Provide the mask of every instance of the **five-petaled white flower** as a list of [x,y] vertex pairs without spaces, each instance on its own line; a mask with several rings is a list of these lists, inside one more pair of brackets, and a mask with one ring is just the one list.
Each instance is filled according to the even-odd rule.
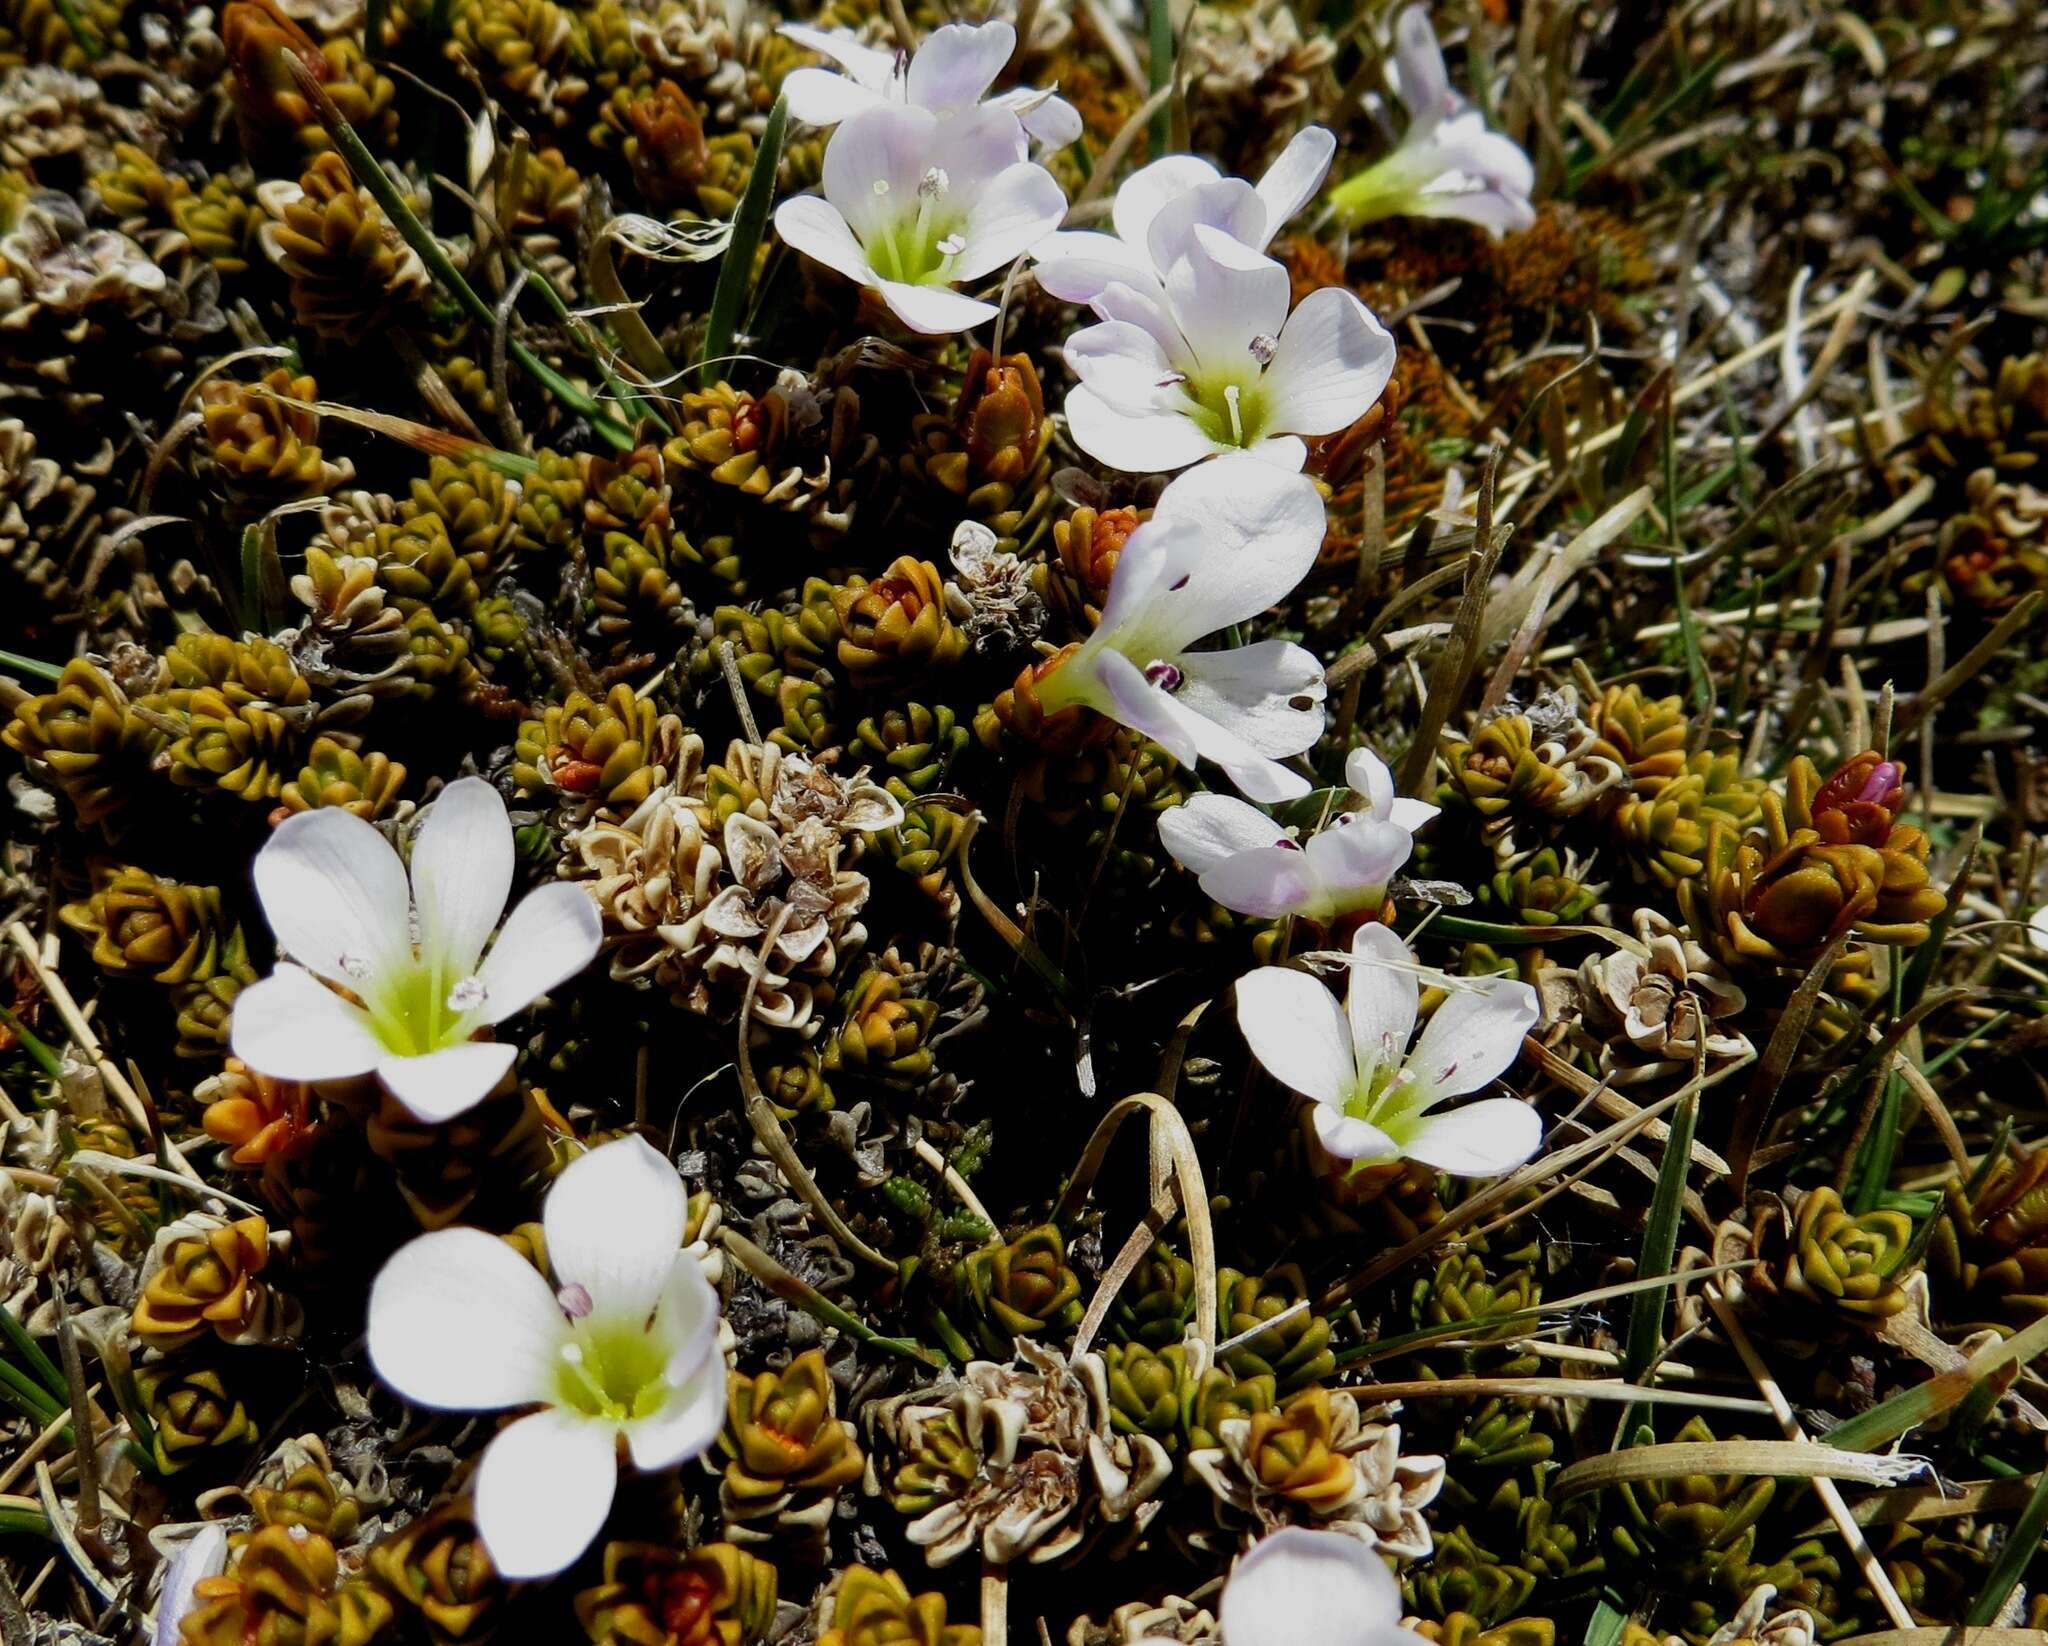
[[[866,46],[847,34],[795,24],[784,24],[779,33],[840,65],[844,73],[814,68],[795,69],[780,82],[793,119],[816,126],[832,126],[868,108],[887,103],[917,106],[944,117],[982,107],[988,89],[1016,49],[1015,29],[1008,21],[995,20],[980,25],[948,24],[933,31],[912,55]],[[1032,140],[1048,148],[1064,147],[1082,135],[1083,121],[1072,105],[1049,90],[1021,88],[986,99],[986,105],[1015,113]]]
[[917,106],[882,103],[850,116],[833,132],[823,161],[822,193],[785,200],[775,211],[776,232],[797,251],[878,292],[894,315],[914,332],[936,335],[962,331],[994,317],[996,306],[953,289],[957,283],[978,280],[1018,258],[1055,226],[1067,208],[1063,191],[1048,171],[1026,159],[1028,141],[1015,113],[992,105],[945,117]]
[[[1284,1527],[1269,1534],[1240,1557],[1225,1583],[1219,1608],[1222,1637],[1227,1646],[1423,1646],[1422,1638],[1401,1626],[1402,1606],[1398,1584],[1381,1553],[1363,1541],[1338,1532]],[[1167,1646],[1155,1638],[1142,1646]]]
[[1351,914],[1379,908],[1389,883],[1411,854],[1413,832],[1437,814],[1437,807],[1395,795],[1391,771],[1369,749],[1359,748],[1347,757],[1345,778],[1364,805],[1338,814],[1303,843],[1261,810],[1231,796],[1204,792],[1161,815],[1158,827],[1163,843],[1182,866],[1197,874],[1204,891],[1223,907],[1261,919],[1291,915],[1326,924]]
[[1467,108],[1450,85],[1441,49],[1423,4],[1404,9],[1395,26],[1395,54],[1399,94],[1410,121],[1393,153],[1334,188],[1329,203],[1338,220],[1349,226],[1392,216],[1447,217],[1471,222],[1496,237],[1526,229],[1536,221],[1531,196],[1535,179],[1530,159],[1512,139],[1488,129],[1480,113]]
[[346,811],[325,807],[291,817],[278,827],[256,857],[252,875],[265,914],[287,961],[237,997],[232,1022],[232,1050],[251,1068],[280,1079],[337,1080],[372,1072],[423,1121],[443,1121],[475,1104],[508,1072],[517,1047],[473,1036],[517,1012],[588,964],[600,947],[603,923],[585,890],[565,882],[539,888],[520,902],[484,955],[512,886],[515,864],[511,825],[501,798],[482,778],[465,778],[447,786],[428,812],[413,842],[410,873],[382,832]]
[[1034,249],[1038,282],[1057,297],[1087,303],[1101,319],[1068,339],[1064,356],[1080,381],[1064,404],[1075,443],[1109,466],[1144,473],[1181,468],[1216,453],[1244,449],[1298,470],[1307,456],[1302,438],[1341,431],[1370,408],[1385,387],[1396,359],[1393,340],[1354,293],[1337,286],[1314,291],[1289,313],[1291,285],[1286,269],[1263,253],[1274,231],[1319,184],[1333,147],[1328,133],[1315,128],[1297,138],[1257,188],[1239,179],[1218,179],[1205,163],[1178,156],[1146,168],[1120,190],[1113,210],[1118,234],[1054,234]]
[[545,1576],[569,1566],[597,1535],[611,1509],[621,1444],[641,1470],[665,1468],[701,1454],[716,1440],[725,1410],[725,1363],[718,1349],[719,1304],[697,1258],[683,1249],[686,1193],[673,1168],[644,1141],[632,1136],[601,1145],[568,1165],[550,1189],[542,1216],[547,1254],[558,1292],[504,1240],[472,1228],[453,1228],[421,1235],[392,1255],[373,1286],[368,1309],[368,1350],[381,1378],[418,1405],[455,1410],[488,1410],[539,1405],[491,1439],[474,1478],[476,1526],[496,1568],[511,1579]]
[[1316,559],[1325,529],[1324,505],[1312,481],[1241,454],[1193,470],[1164,489],[1152,519],[1133,532],[1119,556],[1099,624],[1090,638],[1046,673],[1036,689],[1047,714],[1084,705],[1152,738],[1183,766],[1212,759],[1246,795],[1266,802],[1307,794],[1308,780],[1276,762],[1311,748],[1322,731],[1325,688],[1320,662],[1302,646],[1276,639],[1200,652],[1190,649],[1203,638],[1249,620],[1290,595]]
[[1277,1079],[1313,1100],[1312,1121],[1322,1148],[1339,1159],[1376,1164],[1404,1157],[1462,1177],[1500,1175],[1527,1160],[1541,1143],[1542,1123],[1535,1109],[1516,1098],[1490,1098],[1442,1113],[1433,1112],[1447,1099],[1479,1090],[1508,1070],[1541,1011],[1533,988],[1511,978],[1438,978],[1450,991],[1409,1050],[1420,1000],[1419,965],[1399,937],[1383,925],[1367,924],[1354,935],[1345,1008],[1315,977],[1286,967],[1260,967],[1236,985],[1239,1024],[1256,1058]]

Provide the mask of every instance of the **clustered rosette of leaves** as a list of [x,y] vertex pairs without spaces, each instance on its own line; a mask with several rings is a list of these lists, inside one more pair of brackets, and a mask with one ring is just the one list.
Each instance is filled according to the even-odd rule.
[[[2039,208],[2048,44],[2028,10],[1896,4],[1876,23],[1809,0],[1727,7],[897,4],[894,0],[0,0],[0,723],[10,815],[0,872],[0,1631],[224,1646],[586,1639],[600,1646],[968,1646],[1040,1623],[1072,1646],[1254,1646],[1216,1585],[1278,1532],[1336,1533],[1394,1572],[1409,1629],[1451,1646],[1831,1641],[1882,1628],[2045,1622],[2039,1357],[2048,1344],[2048,919],[2048,666],[2048,243]],[[476,1508],[494,1417],[409,1407],[363,1349],[374,1277],[416,1236],[480,1228],[556,1289],[543,1206],[569,1164],[626,1136],[657,1149],[689,1189],[682,1246],[718,1294],[723,1421],[699,1457],[621,1480],[597,1540],[553,1578],[505,1578]],[[293,819],[344,812],[405,855],[462,778],[506,803],[522,888],[574,887],[603,928],[597,959],[491,1027],[510,1066],[471,1107],[430,1120],[375,1075],[288,1079],[237,1053],[236,1005],[281,959],[250,865]],[[1267,608],[1127,662],[1185,709],[1184,663],[1222,657],[1264,721],[1316,719],[1306,747],[1239,761],[1074,680],[1182,581],[1126,592],[1211,522],[1174,503],[1273,458],[1325,522],[1312,567]],[[1399,1100],[1472,1000],[1531,1001],[1478,1084],[1542,1122],[1533,1159],[1459,1176],[1406,1151]],[[1313,978],[1350,1053],[1327,1100],[1278,1070],[1255,1021],[1258,968]],[[888,107],[942,131],[1017,133],[996,167],[968,138],[895,183],[845,169]],[[1340,419],[1280,387],[1319,348],[1387,366]],[[954,281],[1006,224],[949,219],[953,173],[1051,231]],[[1252,836],[1186,846],[1248,769]],[[987,56],[963,107],[918,50]],[[1385,872],[1333,880],[1356,842],[1399,828]],[[1276,701],[1253,665],[1284,652],[1314,667]],[[1398,1147],[1340,1159],[1346,1123]],[[1260,897],[1217,864],[1259,852]]]

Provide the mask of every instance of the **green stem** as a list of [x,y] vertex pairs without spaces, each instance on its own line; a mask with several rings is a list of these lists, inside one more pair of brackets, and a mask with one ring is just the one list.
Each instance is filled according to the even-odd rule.
[[61,679],[61,667],[6,650],[0,650],[0,669],[54,683]]
[[733,349],[734,337],[746,294],[751,284],[756,254],[765,230],[782,150],[787,119],[786,99],[779,94],[769,114],[743,195],[734,213],[733,228],[714,292],[699,362],[699,381],[716,381]]
[[[1148,0],[1149,46],[1149,77],[1151,89],[1155,94],[1169,84],[1173,76],[1174,44],[1170,0]],[[1150,132],[1150,158],[1157,160],[1172,151],[1172,116],[1169,99],[1152,116]]]
[[26,1361],[36,1377],[56,1401],[68,1400],[68,1387],[62,1372],[34,1340],[25,1327],[9,1310],[0,1307],[0,1329],[16,1352]]
[[[294,53],[283,54],[297,84],[348,164],[359,185],[366,190],[431,273],[481,327],[495,331],[498,316],[455,267],[436,238],[417,217],[326,92]],[[636,442],[631,431],[607,418],[600,403],[541,359],[517,339],[508,339],[508,352],[527,374],[566,406],[588,420],[596,433],[616,450],[630,451]]]

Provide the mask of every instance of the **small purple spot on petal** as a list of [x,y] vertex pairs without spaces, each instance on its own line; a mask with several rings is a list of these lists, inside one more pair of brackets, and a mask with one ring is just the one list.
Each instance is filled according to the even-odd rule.
[[581,1283],[572,1283],[558,1290],[558,1301],[568,1319],[577,1320],[588,1316],[594,1307],[593,1298]]
[[1181,670],[1173,664],[1162,660],[1156,660],[1145,668],[1144,673],[1147,682],[1168,692],[1178,691],[1184,677]]

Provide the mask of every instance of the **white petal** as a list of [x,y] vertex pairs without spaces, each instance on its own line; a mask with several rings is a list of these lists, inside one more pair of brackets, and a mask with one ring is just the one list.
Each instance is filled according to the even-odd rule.
[[859,83],[849,76],[827,70],[806,67],[791,71],[781,82],[780,90],[788,100],[788,114],[792,120],[819,127],[833,126],[883,101],[882,94]]
[[1328,988],[1315,978],[1289,967],[1260,967],[1236,981],[1238,1022],[1250,1048],[1264,1068],[1283,1084],[1321,1103],[1341,1105],[1349,1093],[1353,1076],[1353,1061],[1349,1035],[1341,1009]]
[[504,803],[490,783],[472,776],[448,785],[430,808],[413,842],[411,862],[412,900],[420,919],[420,952],[430,960],[438,954],[448,976],[459,978],[474,972],[486,942],[503,914],[514,873],[514,839]]
[[823,193],[863,245],[894,224],[915,218],[918,206],[918,188],[928,170],[940,163],[937,117],[924,109],[882,103],[842,121],[828,143],[822,168]]
[[1083,385],[1069,391],[1063,407],[1071,438],[1085,453],[1109,467],[1132,473],[1161,473],[1181,469],[1215,453],[1218,448],[1191,419],[1172,409],[1136,416],[1121,412]]
[[1327,892],[1306,852],[1289,844],[1240,852],[1204,872],[1199,880],[1204,891],[1223,907],[1258,918],[1275,918],[1292,913],[1320,921],[1334,913]]
[[1138,666],[1116,651],[1105,651],[1094,660],[1096,675],[1113,707],[1105,710],[1130,728],[1144,732],[1184,764],[1192,764],[1192,756],[1213,760],[1247,798],[1267,804],[1300,797],[1311,791],[1308,779],[1277,764],[1227,728],[1195,711],[1178,696],[1150,683]]
[[1395,30],[1395,60],[1399,93],[1412,121],[1428,127],[1449,116],[1459,107],[1459,100],[1450,88],[1445,61],[1431,21],[1428,5],[1418,4],[1406,8],[1397,19]]
[[1017,115],[1032,141],[1046,149],[1061,149],[1078,140],[1084,133],[1084,121],[1073,105],[1057,95],[1024,88],[989,99],[991,106],[1008,108]]
[[1315,196],[1328,172],[1337,145],[1334,135],[1324,127],[1311,126],[1299,131],[1260,179],[1255,189],[1265,210],[1264,239],[1258,243],[1262,250],[1271,238]]
[[1095,298],[1091,306],[1103,321],[1121,322],[1136,326],[1154,340],[1163,359],[1178,372],[1192,364],[1192,358],[1165,301],[1163,287],[1148,291],[1117,280],[1105,287]]
[[1301,473],[1307,459],[1307,446],[1299,437],[1291,435],[1262,437],[1243,449],[1251,456],[1262,462],[1290,473]]
[[1163,206],[1191,189],[1217,180],[1219,175],[1213,165],[1192,155],[1178,154],[1165,157],[1138,170],[1119,187],[1113,204],[1112,219],[1119,238],[1140,255],[1144,254],[1152,221]]
[[1419,1009],[1420,985],[1412,968],[1415,962],[1405,942],[1389,928],[1375,923],[1361,926],[1353,937],[1351,951],[1353,962],[1346,997],[1347,1021],[1357,1057],[1357,1077],[1361,1085],[1370,1086],[1376,1074],[1384,1067],[1399,1067],[1405,1058]]
[[1191,521],[1203,532],[1204,548],[1184,569],[1194,573],[1180,603],[1187,609],[1172,622],[1182,646],[1258,615],[1289,597],[1311,570],[1324,542],[1326,514],[1315,483],[1300,475],[1285,473],[1246,454],[1232,454],[1183,474],[1166,487],[1157,504],[1154,521]]
[[166,1569],[156,1609],[151,1646],[179,1646],[183,1640],[182,1621],[192,1605],[194,1588],[200,1580],[217,1575],[224,1569],[228,1550],[227,1528],[219,1521],[209,1521],[181,1545]]
[[1473,986],[1452,992],[1431,1017],[1408,1063],[1417,1083],[1416,1097],[1426,1103],[1478,1090],[1504,1073],[1519,1055],[1524,1037],[1540,1018],[1540,1003],[1534,988],[1517,980],[1497,977],[1473,981]]
[[419,1056],[383,1056],[375,1066],[379,1080],[415,1117],[430,1123],[442,1123],[475,1106],[499,1084],[516,1060],[517,1046],[491,1041],[466,1041]]
[[1070,336],[1064,347],[1065,360],[1083,386],[1121,416],[1145,417],[1172,410],[1171,391],[1161,385],[1172,373],[1172,365],[1156,337],[1142,326],[1128,321],[1114,320],[1086,327]]
[[479,977],[486,993],[479,1020],[496,1025],[588,965],[602,943],[602,919],[586,889],[578,883],[553,883],[534,890],[515,907],[484,962]]
[[1199,231],[1205,231],[1229,249],[1216,253],[1234,266],[1254,267],[1263,260],[1265,208],[1254,188],[1239,178],[1226,178],[1198,185],[1162,205],[1147,230],[1145,249],[1155,269],[1166,271],[1193,251]]
[[911,330],[927,335],[947,335],[965,331],[994,318],[998,311],[995,305],[962,294],[945,287],[918,285],[883,280],[874,282],[887,307]]
[[956,270],[957,279],[973,281],[1018,259],[1057,225],[1068,205],[1058,182],[1042,167],[1027,162],[1013,164],[979,187],[962,231],[968,244]]
[[1367,808],[1374,817],[1383,821],[1391,819],[1396,798],[1394,780],[1390,768],[1369,748],[1360,745],[1347,755],[1344,769],[1346,784],[1367,803]]
[[[777,32],[811,51],[840,64],[856,84],[879,95],[887,90],[895,76],[898,55],[895,51],[868,47],[846,32],[821,30],[797,24],[783,24]],[[787,88],[791,77],[785,77],[782,85]],[[798,70],[793,72],[822,72]]]
[[1181,866],[1199,875],[1237,853],[1271,847],[1286,837],[1286,831],[1264,812],[1236,798],[1212,793],[1199,793],[1161,814],[1157,827],[1162,841]]
[[[626,1436],[634,1463],[643,1470],[665,1468],[704,1454],[716,1443],[726,1416],[726,1381],[724,1356],[707,1355],[687,1378],[674,1388],[657,1411],[626,1425]],[[684,1266],[697,1270],[694,1260]]]
[[2044,905],[2034,911],[2029,918],[2029,939],[2031,946],[2037,949],[2048,951],[2048,905]]
[[560,1349],[568,1338],[567,1322],[552,1292],[535,1267],[501,1239],[472,1228],[454,1227],[418,1236],[389,1257],[373,1285],[368,1308],[367,1347],[380,1377],[406,1399],[418,1405],[457,1410],[486,1410],[548,1399],[557,1387]]
[[802,195],[784,201],[777,207],[774,219],[776,231],[783,241],[805,256],[864,286],[874,285],[879,279],[847,223],[830,203],[817,195]]
[[1112,235],[1090,231],[1063,231],[1049,234],[1032,248],[1035,278],[1042,289],[1063,302],[1092,303],[1106,286],[1119,281],[1163,300],[1163,287],[1140,246],[1132,246]]
[[1015,27],[999,19],[982,25],[950,24],[933,31],[918,48],[910,63],[907,90],[911,102],[940,114],[956,114],[975,108],[1015,49]]
[[1291,286],[1285,269],[1211,227],[1197,226],[1194,245],[1168,269],[1165,281],[1171,307],[1182,333],[1205,371],[1229,377],[1249,377],[1257,368],[1252,344],[1259,338],[1278,338],[1287,318]]
[[598,1535],[609,1512],[617,1483],[616,1440],[612,1428],[571,1412],[551,1407],[514,1423],[490,1441],[474,1479],[476,1527],[499,1574],[512,1580],[549,1576],[573,1563]]
[[1233,649],[1184,653],[1177,658],[1184,678],[1176,696],[1185,707],[1222,727],[1258,753],[1273,760],[1308,751],[1323,733],[1325,685],[1321,664],[1312,653],[1294,643],[1272,639]]
[[1330,891],[1338,913],[1349,913],[1378,904],[1384,898],[1387,885],[1411,855],[1413,841],[1406,831],[1362,815],[1349,822],[1334,822],[1307,841],[1306,853],[1317,880]]
[[686,1194],[673,1166],[636,1135],[601,1144],[567,1166],[549,1191],[543,1216],[549,1259],[559,1282],[581,1284],[589,1293],[596,1309],[616,1318],[646,1321],[663,1300],[679,1256],[686,1213]]
[[353,989],[409,955],[410,894],[402,862],[385,837],[369,823],[339,808],[324,807],[292,816],[277,827],[256,857],[253,874],[258,896],[281,949],[310,970]]
[[1541,1142],[1543,1126],[1537,1111],[1527,1103],[1511,1098],[1487,1099],[1424,1117],[1402,1151],[1409,1158],[1459,1176],[1496,1176],[1515,1169],[1534,1155]]
[[1420,830],[1440,813],[1440,808],[1426,802],[1406,797],[1396,797],[1392,803],[1390,819],[1394,824],[1412,834]]
[[1399,1628],[1401,1605],[1397,1583],[1380,1554],[1365,1542],[1334,1532],[1284,1528],[1269,1535],[1240,1558],[1225,1584],[1220,1609],[1222,1627],[1230,1646],[1413,1646],[1416,1638]]
[[1270,428],[1307,435],[1328,434],[1348,427],[1376,403],[1392,373],[1396,355],[1394,341],[1360,300],[1345,288],[1331,286],[1309,293],[1288,318],[1260,383]]
[[360,1076],[376,1066],[385,1053],[366,1012],[332,992],[299,967],[281,962],[271,976],[239,992],[233,1004],[230,1042],[235,1055],[254,1070],[279,1080],[328,1080]]
[[1401,1149],[1388,1134],[1368,1122],[1352,1117],[1333,1105],[1318,1102],[1311,1107],[1310,1114],[1319,1145],[1331,1156],[1348,1161],[1385,1161],[1401,1158]]
[[[950,199],[956,203],[964,199],[971,208],[974,195],[1007,169],[1027,162],[1029,143],[1015,114],[993,105],[941,120],[932,129],[928,163],[944,172]],[[1065,197],[1061,192],[1059,214],[1041,226],[1035,239],[1053,231],[1066,210]]]

